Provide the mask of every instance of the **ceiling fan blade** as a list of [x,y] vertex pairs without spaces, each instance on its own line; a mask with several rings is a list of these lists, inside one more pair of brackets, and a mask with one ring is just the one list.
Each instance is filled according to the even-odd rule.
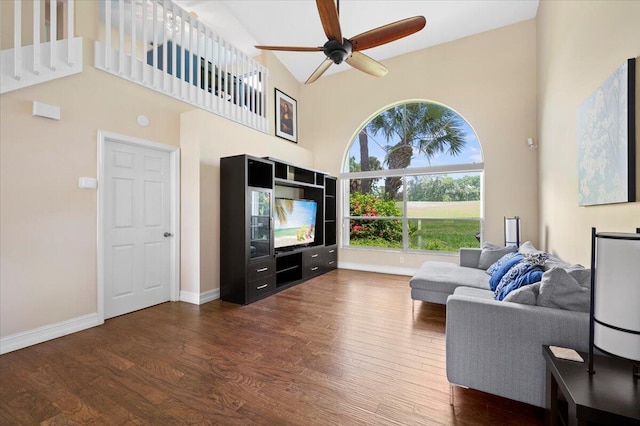
[[343,38],[342,36],[338,14],[334,0],[316,0],[318,10],[324,31],[328,39],[338,41],[342,43]]
[[315,81],[331,66],[333,62],[331,59],[327,58],[320,65],[311,75],[304,84],[309,84]]
[[283,46],[275,46],[255,45],[254,47],[258,49],[264,50],[281,51],[287,51],[306,52],[310,52],[323,51],[323,47],[305,47]]
[[407,36],[419,31],[425,27],[426,23],[426,19],[422,16],[417,16],[409,18],[391,23],[368,31],[360,34],[354,37],[350,40],[353,46],[353,51],[359,51],[375,47]]
[[385,66],[366,55],[359,52],[353,52],[351,56],[344,60],[348,63],[348,64],[357,69],[364,72],[376,77],[381,77],[387,74],[388,70]]

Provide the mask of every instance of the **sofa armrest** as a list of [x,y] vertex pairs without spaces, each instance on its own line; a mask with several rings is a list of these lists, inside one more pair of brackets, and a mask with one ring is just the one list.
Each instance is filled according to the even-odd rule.
[[479,261],[482,249],[478,248],[461,248],[459,252],[460,254],[460,266],[470,267],[474,268],[478,268]]
[[447,377],[450,382],[541,407],[545,407],[545,386],[546,368],[542,353],[542,345],[553,345],[588,351],[589,314],[583,313],[479,298],[455,294],[448,297],[446,319],[446,339]]

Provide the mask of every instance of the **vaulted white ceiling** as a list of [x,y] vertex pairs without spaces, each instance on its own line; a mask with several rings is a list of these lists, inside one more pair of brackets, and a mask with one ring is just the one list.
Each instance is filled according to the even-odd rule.
[[[340,0],[340,19],[343,36],[349,38],[368,30],[411,16],[422,15],[428,20],[425,29],[406,38],[365,51],[367,55],[383,63],[385,59],[533,18],[537,14],[538,0]],[[314,0],[172,0],[188,12],[195,12],[200,20],[238,48],[251,56],[256,56],[260,52],[253,45],[322,46],[326,41]],[[304,82],[325,58],[323,52],[274,52],[278,58],[298,81]],[[352,69],[344,63],[337,66],[332,66],[326,74]]]

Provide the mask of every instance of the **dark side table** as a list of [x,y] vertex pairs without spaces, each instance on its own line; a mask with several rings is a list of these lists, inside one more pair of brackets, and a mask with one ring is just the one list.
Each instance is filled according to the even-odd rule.
[[591,375],[587,372],[588,354],[580,353],[585,362],[577,362],[556,358],[546,344],[542,349],[547,371],[546,384],[547,415],[547,424],[551,426],[563,425],[574,426],[599,425],[614,425],[619,426],[640,425],[640,382],[632,377],[632,366],[630,362],[610,357],[596,355],[594,359],[595,374]]

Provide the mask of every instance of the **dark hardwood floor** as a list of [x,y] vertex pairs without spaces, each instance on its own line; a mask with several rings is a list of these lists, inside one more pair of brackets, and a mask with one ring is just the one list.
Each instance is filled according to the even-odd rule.
[[471,390],[456,387],[454,407],[449,405],[449,387],[445,373],[445,306],[416,302],[413,313],[407,277],[337,270],[246,307],[218,301],[199,306],[183,303],[167,303],[105,321],[104,325],[0,356],[0,425],[140,424],[169,425],[185,424],[346,425],[542,425],[544,416],[541,409]]

